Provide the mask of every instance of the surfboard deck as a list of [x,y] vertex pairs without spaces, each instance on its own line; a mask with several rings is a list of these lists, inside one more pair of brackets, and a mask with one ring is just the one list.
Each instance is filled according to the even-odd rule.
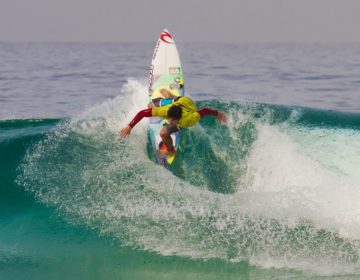
[[[157,98],[169,98],[181,96],[184,96],[184,78],[180,59],[178,51],[172,36],[166,28],[161,33],[157,42],[153,55],[150,69],[149,82],[149,103],[152,103],[153,100]],[[163,158],[158,155],[156,151],[161,148],[161,144],[162,140],[160,136],[160,132],[163,127],[168,121],[157,117],[151,117],[149,121],[149,131],[151,143],[157,160],[159,164],[172,164],[176,156],[175,155]],[[175,149],[178,150],[181,136],[181,131],[172,134],[171,135]]]

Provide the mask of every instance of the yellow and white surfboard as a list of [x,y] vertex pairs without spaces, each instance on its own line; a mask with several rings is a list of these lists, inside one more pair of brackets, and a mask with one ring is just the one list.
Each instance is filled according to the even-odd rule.
[[[174,41],[173,37],[167,29],[164,29],[161,33],[157,42],[153,55],[150,69],[149,82],[149,100],[151,103],[153,99],[160,98],[168,98],[171,96],[184,96],[184,81],[181,63],[178,51]],[[149,129],[150,137],[156,158],[160,164],[172,164],[176,156],[171,156],[166,158],[162,158],[157,155],[156,150],[163,148],[160,132],[162,128],[168,121],[155,117],[150,118]],[[181,132],[179,131],[171,135],[175,149],[178,150]]]

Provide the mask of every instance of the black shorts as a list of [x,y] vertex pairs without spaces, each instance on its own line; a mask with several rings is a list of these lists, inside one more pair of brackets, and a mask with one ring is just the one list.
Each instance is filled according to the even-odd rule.
[[154,107],[160,107],[165,106],[171,104],[175,101],[176,101],[182,97],[180,95],[179,97],[173,98],[164,98],[160,97],[152,100],[152,103]]

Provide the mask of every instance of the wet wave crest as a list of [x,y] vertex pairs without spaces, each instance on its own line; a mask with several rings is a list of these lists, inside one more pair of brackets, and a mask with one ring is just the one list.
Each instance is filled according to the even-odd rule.
[[355,272],[359,270],[360,196],[358,189],[360,181],[360,133],[359,116],[318,111],[307,109],[255,104],[220,103],[216,101],[198,102],[199,107],[208,106],[225,111],[230,119],[226,126],[209,117],[195,127],[183,131],[180,153],[173,166],[166,168],[157,165],[153,160],[146,129],[147,121],[143,120],[133,131],[131,137],[125,141],[118,141],[117,133],[147,101],[146,86],[137,81],[129,81],[123,89],[121,96],[94,107],[79,115],[54,126],[44,139],[31,145],[18,171],[18,184],[30,192],[40,201],[56,209],[71,222],[92,228],[103,234],[119,239],[123,245],[168,255],[176,255],[202,259],[217,258],[233,262],[248,260],[253,264],[265,267],[291,267],[324,273]]

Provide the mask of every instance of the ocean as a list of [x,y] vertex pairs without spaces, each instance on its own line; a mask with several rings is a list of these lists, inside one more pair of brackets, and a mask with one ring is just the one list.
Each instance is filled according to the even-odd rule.
[[193,98],[199,107],[209,107],[225,112],[229,118],[226,125],[220,124],[212,117],[203,118],[195,127],[183,130],[180,153],[171,167],[156,165],[147,132],[147,120],[143,120],[134,128],[130,137],[124,141],[119,140],[117,134],[148,101],[147,80],[154,44],[142,43],[0,43],[0,279],[360,279],[360,44],[309,44],[287,43],[208,44],[177,42],[184,70],[186,94]]

